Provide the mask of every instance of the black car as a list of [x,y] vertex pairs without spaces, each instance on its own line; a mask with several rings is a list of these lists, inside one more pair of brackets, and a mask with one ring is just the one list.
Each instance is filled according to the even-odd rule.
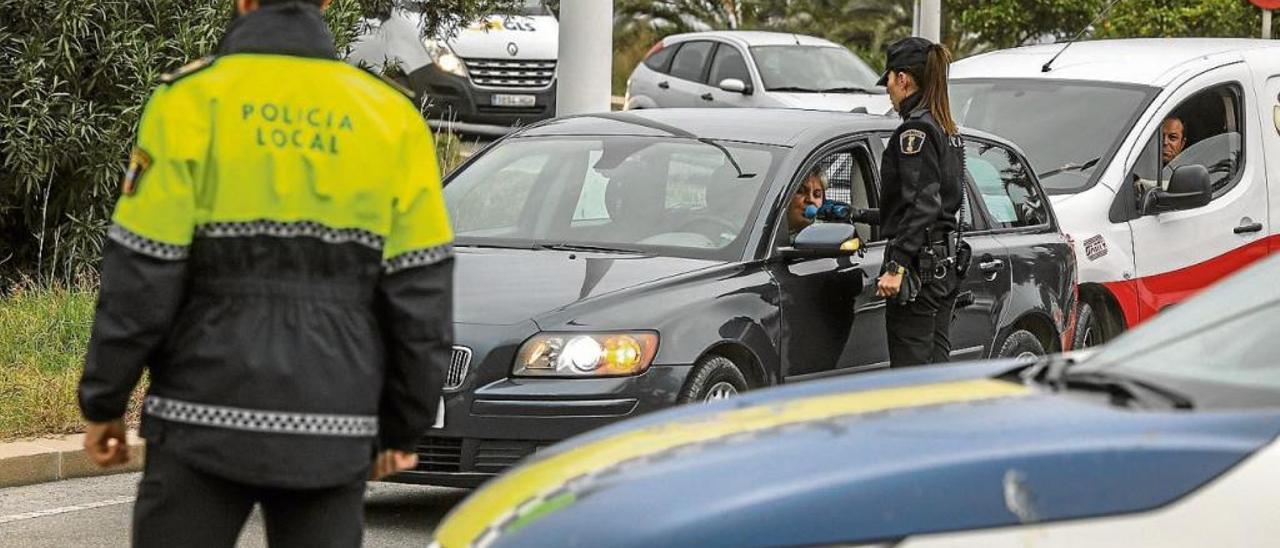
[[[820,166],[829,182],[827,198],[869,208],[877,205],[878,161],[896,119],[862,114],[763,109],[657,109],[556,119],[523,130],[492,144],[450,175],[444,189],[456,235],[455,351],[437,425],[421,443],[419,468],[394,478],[399,481],[459,486],[475,485],[545,446],[587,430],[675,404],[723,398],[748,389],[887,367],[883,300],[873,296],[884,248],[874,226],[857,226],[866,244],[861,251],[838,250],[842,236],[827,249],[804,249],[792,243],[787,211],[804,177]],[[974,260],[963,286],[952,335],[955,360],[1062,351],[1074,308],[1075,258],[1026,159],[1012,144],[992,136],[965,130],[969,189],[963,216]],[[835,232],[849,229],[817,224],[796,238]]]

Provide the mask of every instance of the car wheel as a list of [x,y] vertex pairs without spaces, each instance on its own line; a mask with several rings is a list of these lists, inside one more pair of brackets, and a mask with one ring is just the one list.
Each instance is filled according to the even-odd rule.
[[1088,303],[1082,303],[1078,311],[1076,326],[1076,330],[1072,344],[1072,350],[1078,350],[1101,345],[1105,340],[1105,334],[1099,317]]
[[1024,330],[1018,330],[1009,335],[1001,346],[996,356],[1000,358],[1015,358],[1019,359],[1028,358],[1033,358],[1045,355],[1045,350],[1039,340],[1031,332]]
[[744,375],[735,363],[727,358],[715,355],[708,355],[701,359],[694,367],[687,382],[678,399],[678,403],[706,402],[727,399],[747,390],[748,386]]

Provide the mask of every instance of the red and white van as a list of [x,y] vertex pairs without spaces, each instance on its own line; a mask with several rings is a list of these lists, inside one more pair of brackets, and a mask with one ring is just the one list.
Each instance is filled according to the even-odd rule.
[[1004,136],[1018,144],[1032,163],[1052,201],[1063,229],[1074,239],[1079,262],[1081,306],[1075,344],[1085,346],[1102,342],[1160,312],[1230,273],[1280,248],[1275,229],[1280,222],[1280,41],[1223,39],[1137,39],[1096,41],[1034,46],[987,53],[956,62],[951,69],[952,108],[959,124]]

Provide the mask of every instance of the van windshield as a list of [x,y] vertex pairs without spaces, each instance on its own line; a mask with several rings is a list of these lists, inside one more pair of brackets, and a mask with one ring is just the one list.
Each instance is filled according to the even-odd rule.
[[532,16],[537,16],[552,15],[552,13],[543,0],[522,0],[515,11],[515,15]]
[[952,110],[958,124],[997,135],[1012,141],[1022,149],[1041,178],[1044,189],[1051,194],[1071,194],[1090,188],[1108,164],[1126,133],[1157,91],[1153,88],[1097,82],[1078,82],[1004,79],[1000,80],[955,80],[950,83]]

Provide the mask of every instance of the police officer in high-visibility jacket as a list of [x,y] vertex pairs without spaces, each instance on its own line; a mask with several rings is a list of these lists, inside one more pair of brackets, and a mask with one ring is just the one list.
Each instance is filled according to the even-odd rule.
[[260,503],[272,546],[359,546],[363,527],[362,498],[366,481],[416,465],[415,444],[433,422],[452,345],[452,242],[431,135],[411,100],[377,77],[340,61],[321,13],[328,1],[236,0],[237,15],[214,56],[167,75],[148,101],[103,254],[101,290],[78,400],[89,425],[85,448],[100,465],[127,461],[122,415],[145,367],[151,372],[141,432],[147,443],[146,465],[134,509],[135,546],[232,546],[253,506]]
[[951,56],[944,46],[912,36],[891,44],[888,50],[886,70],[878,85],[886,86],[891,99],[903,121],[891,136],[883,153],[881,206],[878,215],[887,242],[883,271],[877,283],[877,295],[886,298],[886,330],[891,367],[947,362],[950,354],[950,328],[961,275],[956,268],[962,262],[967,266],[963,244],[956,236],[963,189],[963,143],[950,112],[946,75]]

